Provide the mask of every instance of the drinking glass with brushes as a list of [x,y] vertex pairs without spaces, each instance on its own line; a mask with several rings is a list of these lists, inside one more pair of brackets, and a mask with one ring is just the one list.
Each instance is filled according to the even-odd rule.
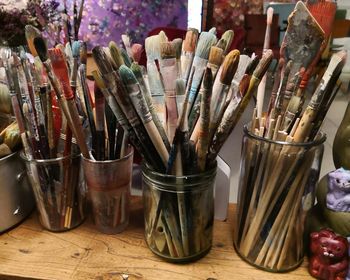
[[[280,58],[276,72],[267,111],[263,112],[263,99],[265,87],[257,89],[257,107],[254,111],[251,122],[245,125],[241,158],[240,180],[236,220],[234,232],[234,245],[237,252],[243,259],[257,267],[274,272],[282,272],[294,269],[302,263],[304,255],[303,238],[305,217],[314,202],[316,184],[319,177],[323,153],[323,144],[327,137],[320,130],[323,120],[339,88],[336,84],[346,60],[347,52],[341,51],[333,55],[326,71],[311,93],[311,100],[307,102],[305,81],[309,80],[311,71],[320,56],[321,47],[327,39],[322,28],[303,2],[298,2],[288,20],[288,25],[280,52]],[[268,18],[267,25],[272,20]],[[270,32],[268,26],[265,32]],[[268,34],[264,39],[270,39]]]

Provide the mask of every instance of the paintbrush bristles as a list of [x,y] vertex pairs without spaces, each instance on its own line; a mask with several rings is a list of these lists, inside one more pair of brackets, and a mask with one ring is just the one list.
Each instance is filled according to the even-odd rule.
[[198,30],[193,28],[189,28],[186,34],[185,39],[183,43],[183,51],[188,52],[194,52],[196,48],[198,37]]
[[173,44],[170,42],[163,42],[165,43],[161,43],[160,48],[160,54],[162,59],[176,58],[176,51]]
[[82,42],[81,46],[80,47],[80,58],[81,64],[85,64],[86,66],[87,60],[87,46],[86,42]]
[[97,46],[92,49],[92,53],[95,61],[98,67],[102,74],[105,74],[113,72],[113,68],[108,59],[103,47],[99,46]]
[[271,49],[268,49],[265,53],[261,59],[254,72],[253,75],[254,76],[260,80],[266,72],[273,58],[273,53]]
[[41,37],[38,37],[34,38],[34,46],[36,51],[42,62],[46,61],[48,58],[47,46],[45,40]]
[[175,51],[175,55],[176,59],[180,59],[182,50],[182,41],[183,43],[182,39],[178,38],[174,39],[171,43]]
[[109,48],[111,56],[113,59],[118,68],[122,65],[124,65],[125,64],[121,53],[120,50],[120,49],[114,41],[111,41],[109,44]]
[[215,34],[208,32],[202,32],[200,35],[196,50],[195,55],[196,56],[204,59],[208,59],[209,54],[210,50],[211,47],[216,44],[217,40]]
[[232,81],[233,77],[236,72],[238,66],[240,54],[241,53],[237,50],[232,50],[225,58],[222,66],[222,70],[220,78],[220,81],[225,85],[230,85]]
[[234,31],[232,30],[229,30],[225,31],[221,38],[225,40],[226,45],[225,46],[224,53],[226,54],[230,48],[234,37]]
[[269,7],[267,11],[267,25],[271,25],[272,23],[273,16],[274,10],[272,7]]
[[79,59],[80,53],[80,49],[81,43],[78,41],[74,41],[72,45],[72,54],[73,58],[77,59],[78,57]]
[[223,58],[223,49],[222,49],[217,46],[212,46],[210,49],[209,57],[208,62],[210,64],[217,65],[215,66],[220,66],[222,62]]
[[41,37],[41,33],[38,29],[31,25],[26,25],[25,28],[25,34],[27,42],[29,49],[33,56],[38,56],[36,49],[34,45],[34,39],[37,37]]

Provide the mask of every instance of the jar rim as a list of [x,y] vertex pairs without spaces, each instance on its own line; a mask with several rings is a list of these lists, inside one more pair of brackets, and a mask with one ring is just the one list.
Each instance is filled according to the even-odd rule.
[[70,158],[73,159],[79,158],[81,154],[81,153],[70,154],[70,155],[55,158],[45,159],[28,159],[28,158],[23,151],[20,152],[20,157],[25,161],[30,163],[41,164],[52,164],[60,162]]
[[273,144],[284,145],[300,147],[310,147],[317,146],[324,143],[326,141],[327,135],[323,131],[319,131],[317,135],[321,136],[312,141],[306,142],[292,142],[280,141],[269,139],[264,138],[252,133],[248,128],[249,124],[249,123],[244,125],[243,129],[244,135],[257,140]]
[[92,164],[99,164],[99,165],[111,163],[115,163],[125,161],[129,159],[134,153],[134,149],[133,146],[129,145],[128,150],[129,151],[128,154],[121,158],[116,159],[112,160],[106,160],[102,161],[98,160],[89,159],[83,156],[83,154],[81,154],[81,156],[83,160]]

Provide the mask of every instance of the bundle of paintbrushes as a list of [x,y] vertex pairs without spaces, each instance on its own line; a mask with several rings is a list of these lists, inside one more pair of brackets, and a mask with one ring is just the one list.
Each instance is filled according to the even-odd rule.
[[[259,115],[255,109],[251,123],[247,125],[243,142],[237,221],[234,237],[235,246],[241,256],[250,262],[269,270],[280,271],[289,270],[299,265],[303,258],[303,229],[304,219],[308,209],[312,206],[314,197],[313,190],[318,179],[323,151],[322,144],[325,140],[325,136],[319,131],[322,123],[338,89],[336,83],[346,60],[346,52],[342,51],[333,55],[320,83],[315,89],[309,102],[304,106],[306,98],[301,94],[300,83],[315,57],[324,39],[323,31],[306,8],[300,1],[289,18],[289,25],[281,49],[281,56],[279,73],[275,73],[275,78],[268,111]],[[299,53],[299,45],[305,46],[304,51]]]
[[[199,37],[196,29],[188,29],[185,40],[177,39],[170,42],[163,31],[146,39],[147,71],[130,56],[130,41],[124,36],[125,50],[112,42],[106,47],[97,46],[92,51],[99,71],[93,73],[95,81],[121,126],[138,152],[143,156],[145,170],[175,176],[181,187],[187,183],[179,178],[189,175],[196,176],[215,169],[216,157],[256,90],[272,59],[272,52],[268,49],[261,59],[240,55],[238,50],[228,51],[233,38],[233,31],[228,31],[218,41],[213,27],[209,32],[202,32]],[[211,243],[210,238],[205,238],[207,225],[212,226],[212,217],[206,209],[212,194],[204,195],[206,191],[193,196],[189,194],[170,195],[152,190],[151,206],[145,215],[155,215],[150,220],[150,224],[146,225],[149,244],[165,244],[173,240],[175,241],[157,249],[158,253],[180,258],[198,254],[209,247]],[[156,228],[164,229],[161,242],[153,240]],[[196,247],[190,246],[191,242],[196,242]],[[196,248],[189,252],[189,247]],[[170,222],[168,214],[173,217]],[[190,214],[193,218],[185,218]],[[201,244],[200,240],[208,240]]]

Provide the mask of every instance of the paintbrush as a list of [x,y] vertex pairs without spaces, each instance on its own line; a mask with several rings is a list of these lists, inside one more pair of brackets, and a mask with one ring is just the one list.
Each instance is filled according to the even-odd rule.
[[266,72],[271,62],[273,57],[273,53],[271,50],[267,50],[260,61],[253,73],[250,79],[249,84],[247,91],[240,101],[233,99],[232,100],[227,108],[217,129],[215,133],[212,141],[210,145],[209,152],[207,160],[207,164],[211,164],[215,159],[218,153],[226,140],[234,128],[239,119],[247,106],[252,96],[255,92],[260,81],[260,80]]
[[178,38],[176,38],[171,42],[173,49],[174,47],[175,53],[176,62],[177,64],[178,74],[177,78],[180,78],[182,76],[181,61],[182,43],[183,42],[182,39]]
[[48,57],[47,49],[45,41],[40,37],[34,38],[34,45],[38,54],[46,69],[48,76],[56,94],[57,100],[62,111],[65,114],[67,121],[76,137],[79,147],[81,151],[86,158],[89,158],[89,154],[87,146],[85,142],[84,135],[77,110],[73,98],[73,94],[69,94],[65,92],[65,98],[67,102],[62,101],[61,97],[62,93],[61,87],[55,75],[54,75],[50,59]]
[[302,142],[306,139],[307,135],[310,131],[312,124],[316,119],[319,112],[320,106],[323,99],[330,97],[324,96],[326,93],[330,94],[333,90],[333,88],[330,89],[330,85],[334,86],[334,80],[337,80],[333,77],[338,77],[343,67],[346,60],[347,55],[346,51],[340,51],[332,56],[331,60],[324,74],[320,83],[316,89],[302,117],[293,137],[295,142]]
[[[124,45],[128,56],[131,58],[133,57],[131,49],[131,41],[129,36],[125,34],[122,34],[121,37],[122,41]],[[130,67],[129,65],[128,67]]]
[[282,70],[285,64],[285,62],[283,58],[280,58],[278,64],[276,71],[275,69],[274,77],[274,81],[269,101],[268,110],[268,115],[270,118],[274,118],[274,116],[270,116],[271,110],[274,108],[278,90],[279,88],[282,76]]
[[[116,100],[121,110],[130,124],[134,133],[138,137],[138,142],[134,141],[135,146],[142,151],[142,156],[143,154],[145,159],[156,171],[165,171],[165,167],[156,149],[153,145],[143,125],[140,121],[128,98],[126,91],[119,76],[114,72],[112,67],[108,61],[105,53],[101,47],[95,47],[93,50],[93,55],[96,63],[99,69],[106,84],[106,87],[110,93]],[[132,141],[132,133],[127,130],[130,136],[130,140]],[[138,147],[135,145],[140,144]]]
[[175,87],[176,80],[178,76],[178,71],[176,59],[174,46],[170,42],[166,42],[161,44],[160,52],[161,50],[160,70],[164,87],[165,95],[165,105],[166,121],[167,135],[170,142],[174,137],[175,132],[177,125],[177,121],[178,117],[176,100]]
[[121,48],[120,47],[120,52],[122,56],[124,62],[127,67],[130,67],[132,62],[131,57],[129,57],[129,56],[125,49]]
[[197,95],[201,82],[208,60],[210,49],[217,42],[217,38],[213,32],[202,32],[200,35],[196,50],[195,55],[192,66],[195,67],[195,72],[193,76],[189,98],[189,105],[188,109],[190,114],[192,107],[195,102]]
[[220,74],[220,79],[216,79],[213,86],[213,91],[211,100],[210,105],[210,119],[209,138],[209,142],[210,142],[218,126],[224,112],[224,108],[226,101],[227,96],[232,80],[236,72],[239,63],[240,53],[238,50],[233,50],[226,56],[222,65],[222,70]]
[[121,53],[120,50],[120,49],[114,41],[111,41],[109,44],[109,48],[111,56],[113,59],[113,60],[117,67],[116,67],[117,69],[115,70],[118,70],[120,66],[125,64]]
[[[263,107],[266,83],[266,74],[261,81],[258,87],[257,96],[257,106],[256,104],[257,112],[257,117],[261,119]],[[267,11],[267,18],[265,36],[263,49],[263,53],[268,49],[270,48],[271,26],[272,26],[273,13],[274,11],[272,7],[269,7]]]
[[168,163],[169,155],[167,149],[163,142],[160,134],[156,126],[153,121],[153,119],[148,107],[145,99],[141,92],[140,87],[136,78],[132,71],[126,66],[121,66],[119,70],[120,76],[123,81],[132,103],[146,130],[152,142],[157,149],[162,159],[165,167]]
[[86,81],[86,74],[87,52],[87,46],[85,42],[84,41],[81,45],[80,52],[80,59],[81,63],[78,70],[83,93],[84,101],[85,105],[91,133],[92,148],[94,149],[96,146],[96,130],[94,117],[93,113],[93,109],[91,97],[90,92],[88,85]]
[[198,167],[200,172],[204,172],[206,168],[206,160],[208,152],[208,149],[210,141],[210,109],[211,109],[210,105],[212,92],[213,78],[210,68],[207,67],[204,75],[201,90],[201,98],[199,123],[198,142],[196,147],[197,151],[198,161]]
[[132,63],[131,68],[130,68],[133,72],[140,86],[141,91],[146,101],[154,122],[161,136],[163,142],[168,151],[170,151],[170,144],[167,136],[163,126],[162,125],[157,114],[153,104],[151,95],[147,88],[145,80],[142,74],[141,68],[140,65],[136,64],[137,63]]
[[[79,31],[81,23],[83,12],[84,4],[84,0],[81,0],[79,10],[79,12],[78,13],[75,5],[75,7],[74,20],[74,40],[78,40]],[[74,2],[75,4],[75,1]]]
[[223,48],[224,54],[225,55],[226,55],[230,49],[234,36],[234,31],[232,30],[226,30],[223,34],[221,38],[222,39],[225,41],[224,50]]
[[105,100],[103,94],[100,90],[99,87],[95,86],[94,88],[95,102],[95,112],[96,134],[96,142],[95,153],[94,158],[95,156],[96,160],[103,161],[105,160],[105,110],[104,112],[105,106]]
[[134,62],[139,63],[140,61],[143,50],[143,46],[140,44],[134,43],[136,44],[132,44],[131,48],[132,58]]
[[184,40],[182,45],[181,62],[182,79],[184,80],[185,84],[186,85],[187,85],[187,81],[190,73],[191,67],[193,60],[196,47],[198,38],[198,30],[194,28],[189,28],[187,32]]
[[[315,57],[324,40],[324,32],[317,22],[310,13],[303,2],[299,1],[296,5],[293,12],[288,19],[288,25],[282,44],[280,51],[280,56],[284,58],[286,62],[292,59],[293,65],[291,68],[284,96],[283,106],[280,113],[284,113],[292,96],[297,77],[295,74],[300,71],[301,67],[307,68]],[[303,45],[303,49],[299,47]]]
[[34,39],[37,37],[41,37],[41,33],[38,29],[31,25],[26,25],[25,28],[25,34],[28,47],[31,53],[34,57],[38,56],[34,44]]
[[66,61],[69,72],[70,74],[73,68],[74,60],[72,52],[71,44],[70,43],[66,43],[64,51],[64,54]]
[[[117,153],[116,151],[116,141],[119,147],[121,147],[121,140],[123,137],[123,130],[120,125],[118,129],[118,133],[122,136],[118,138],[116,136],[117,122],[116,118],[113,112],[107,102],[105,102],[105,106],[104,110],[106,123],[108,139],[107,144],[107,148],[106,157],[108,160],[112,160],[116,159],[120,157],[120,149]],[[119,140],[117,141],[115,140],[117,139]]]
[[164,42],[167,42],[167,38],[159,34],[160,35],[156,35],[149,37],[147,37],[145,41],[145,47],[147,58],[147,69],[149,86],[151,91],[151,95],[162,96],[164,96],[164,91],[160,76],[158,70],[158,69],[155,63],[155,60],[160,60],[160,44]]
[[211,69],[213,80],[215,80],[216,75],[220,67],[224,57],[224,50],[216,46],[212,46],[210,49],[209,57],[207,67],[209,67]]

